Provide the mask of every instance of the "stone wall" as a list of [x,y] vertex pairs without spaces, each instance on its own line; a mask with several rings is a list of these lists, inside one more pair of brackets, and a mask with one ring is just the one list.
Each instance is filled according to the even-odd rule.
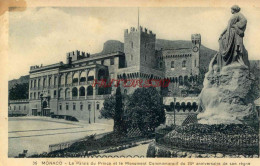
[[[192,71],[192,61],[191,52],[188,51],[187,54],[176,55],[172,56],[169,57],[164,59],[165,69],[165,77],[167,78],[183,76],[190,76],[190,75]],[[174,51],[176,50],[172,50],[172,53],[171,52],[171,51],[166,54],[173,54],[174,54]],[[184,68],[183,66],[183,62],[186,61],[186,64]],[[171,63],[174,63],[174,68],[172,68]],[[168,55],[164,55],[166,56]]]
[[[102,109],[104,100],[103,99],[93,100],[78,99],[76,100],[63,100],[51,99],[48,107],[53,114],[58,115],[65,115],[72,116],[78,119],[78,120],[82,120],[93,123],[109,123],[108,120],[104,119],[100,119],[100,110]],[[29,102],[31,103],[27,105],[29,115],[33,115],[32,109],[37,109],[37,112],[41,112],[41,101],[39,100],[34,100]]]
[[8,114],[10,115],[15,114],[19,115],[20,114],[27,115],[29,112],[29,101],[27,100],[10,100],[8,104],[9,105],[8,110]]
[[60,115],[67,115],[72,116],[78,119],[79,120],[83,120],[92,123],[102,122],[103,120],[106,121],[105,119],[99,119],[100,113],[100,111],[103,106],[103,101],[105,100],[87,100],[81,99],[83,100],[69,100],[59,101],[58,103],[58,107],[57,114]]

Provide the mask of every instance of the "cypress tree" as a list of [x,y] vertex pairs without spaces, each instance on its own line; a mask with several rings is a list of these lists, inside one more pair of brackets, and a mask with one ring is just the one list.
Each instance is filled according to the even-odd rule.
[[114,125],[114,132],[120,135],[121,135],[125,133],[125,127],[123,117],[123,109],[122,96],[120,87],[117,87],[116,92],[115,100],[116,100],[115,110]]

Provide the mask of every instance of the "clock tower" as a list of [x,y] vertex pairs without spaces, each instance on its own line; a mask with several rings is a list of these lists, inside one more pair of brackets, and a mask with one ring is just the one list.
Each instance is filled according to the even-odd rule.
[[194,75],[198,75],[199,73],[199,69],[200,57],[200,53],[201,39],[201,35],[199,34],[193,34],[191,35],[192,47],[191,45],[192,49],[191,47],[192,51],[192,74]]

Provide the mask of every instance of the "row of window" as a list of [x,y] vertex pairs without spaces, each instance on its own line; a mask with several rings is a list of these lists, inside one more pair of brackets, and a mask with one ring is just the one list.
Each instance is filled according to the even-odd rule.
[[[149,43],[145,43],[143,44],[145,48],[153,48],[153,44]],[[133,41],[130,41],[131,48],[135,47],[134,46],[134,45]]]
[[[182,63],[182,68],[186,68],[187,64],[186,65],[186,61],[185,59]],[[171,68],[175,68],[175,62],[173,61],[171,61]],[[194,62],[194,67],[196,67],[197,66],[196,59]],[[162,65],[163,64],[160,64],[160,68]]]
[[[34,93],[30,93],[30,99],[40,99],[40,96],[41,92],[37,92],[37,94],[35,91]],[[56,98],[56,95],[57,93],[55,89],[53,93],[54,98]],[[48,93],[49,95],[49,91],[48,89]]]
[[[18,109],[19,110],[21,110],[21,106],[19,104]],[[13,110],[16,110],[16,106],[13,106]],[[24,105],[23,110],[26,110],[26,106],[25,107]],[[12,106],[10,106],[10,110],[12,110]]]
[[[59,77],[59,84],[63,85],[65,84],[69,84],[88,81],[93,81],[94,79],[95,74],[93,70],[87,73],[88,72],[76,73],[72,75],[72,73],[64,74]],[[41,78],[36,79],[32,80],[31,80],[30,84],[30,88],[41,87]],[[98,80],[99,80],[106,77],[107,73],[104,69],[100,69],[98,72]],[[42,86],[44,87],[53,85],[52,84],[52,77],[49,77],[48,80],[48,85],[46,84],[47,80],[47,78],[43,78]],[[57,80],[58,78],[56,75],[54,78],[54,86],[58,85],[57,84]],[[113,65],[114,65],[114,60],[112,57],[110,60],[110,64]],[[103,63],[105,62],[100,62]]]
[[[74,78],[71,80],[67,78],[66,79],[66,84],[76,83],[80,82],[84,82],[86,81],[86,77],[81,77],[79,81],[78,82],[78,78]],[[31,84],[30,86],[31,88],[40,87],[40,83],[38,81],[38,85],[36,87],[36,80],[32,81],[34,80],[31,80]],[[60,84],[63,85],[65,84],[65,78],[60,78]],[[94,76],[89,76],[88,79],[88,81],[92,81],[94,80]],[[43,87],[47,87],[46,85],[46,81],[44,77]],[[51,86],[51,78],[49,78],[49,81],[48,86]],[[54,85],[55,86],[57,85],[55,80]],[[40,82],[40,79],[39,80]]]
[[[182,68],[186,68],[186,61],[185,59],[182,63]],[[171,61],[171,68],[175,68],[175,61]]]
[[[80,86],[79,91],[76,87],[72,88],[72,97],[77,97],[78,95],[81,96],[85,96],[87,93],[87,96],[93,96],[93,88],[92,86],[88,86],[85,90],[85,87],[81,87]],[[71,92],[69,88],[68,88],[66,89],[65,90],[65,91],[62,89],[59,90],[58,97],[61,97],[70,98],[70,94]],[[39,93],[33,92],[35,93],[30,93],[30,99],[40,99],[40,94],[42,93],[38,92]],[[57,96],[57,92],[55,89],[53,92],[53,98],[56,98]],[[49,95],[49,90],[48,93]]]
[[[85,104],[81,103],[80,102],[79,107],[82,112],[85,108],[84,109],[84,105]],[[72,110],[74,110],[75,111],[77,106],[76,103],[73,103],[72,106]],[[69,109],[69,103],[66,103],[65,108],[66,111],[70,110]],[[63,110],[63,106],[61,102],[59,105],[59,110],[63,111],[61,110]],[[96,104],[96,110],[100,110],[100,104],[98,104],[100,103]],[[89,110],[90,112],[91,108],[91,104],[88,104],[87,106],[87,110]]]
[[[39,78],[37,79],[31,80],[30,87],[31,88],[40,87],[41,85],[41,78]],[[47,86],[46,81],[47,83],[47,79],[45,78],[43,78],[43,82],[42,83],[43,87],[46,87]],[[48,86],[51,86],[52,79],[53,78],[49,77],[48,84]],[[58,84],[57,83],[57,76],[55,76],[54,79],[54,85]]]

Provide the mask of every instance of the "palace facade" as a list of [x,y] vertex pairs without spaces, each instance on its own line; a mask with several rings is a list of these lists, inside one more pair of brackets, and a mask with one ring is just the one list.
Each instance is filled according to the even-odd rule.
[[[115,93],[117,87],[113,86],[109,88],[101,88],[97,86],[92,86],[94,79],[100,80],[105,79],[109,80],[116,79],[140,79],[144,80],[157,79],[168,79],[171,81],[168,88],[159,88],[164,96],[181,96],[181,90],[187,82],[196,82],[200,71],[208,67],[212,55],[201,54],[201,38],[200,34],[192,34],[189,47],[168,48],[156,49],[156,34],[140,26],[141,27],[126,29],[124,32],[124,43],[115,45],[107,43],[104,45],[109,51],[93,54],[82,52],[77,50],[66,54],[66,63],[60,62],[45,66],[31,66],[29,73],[29,93],[28,110],[28,114],[34,116],[40,116],[61,115],[58,117],[72,117],[81,120],[86,120],[90,123],[97,123],[105,121],[99,118],[100,111],[103,106],[104,98]],[[137,87],[125,87],[121,86],[122,93],[131,94]]]

